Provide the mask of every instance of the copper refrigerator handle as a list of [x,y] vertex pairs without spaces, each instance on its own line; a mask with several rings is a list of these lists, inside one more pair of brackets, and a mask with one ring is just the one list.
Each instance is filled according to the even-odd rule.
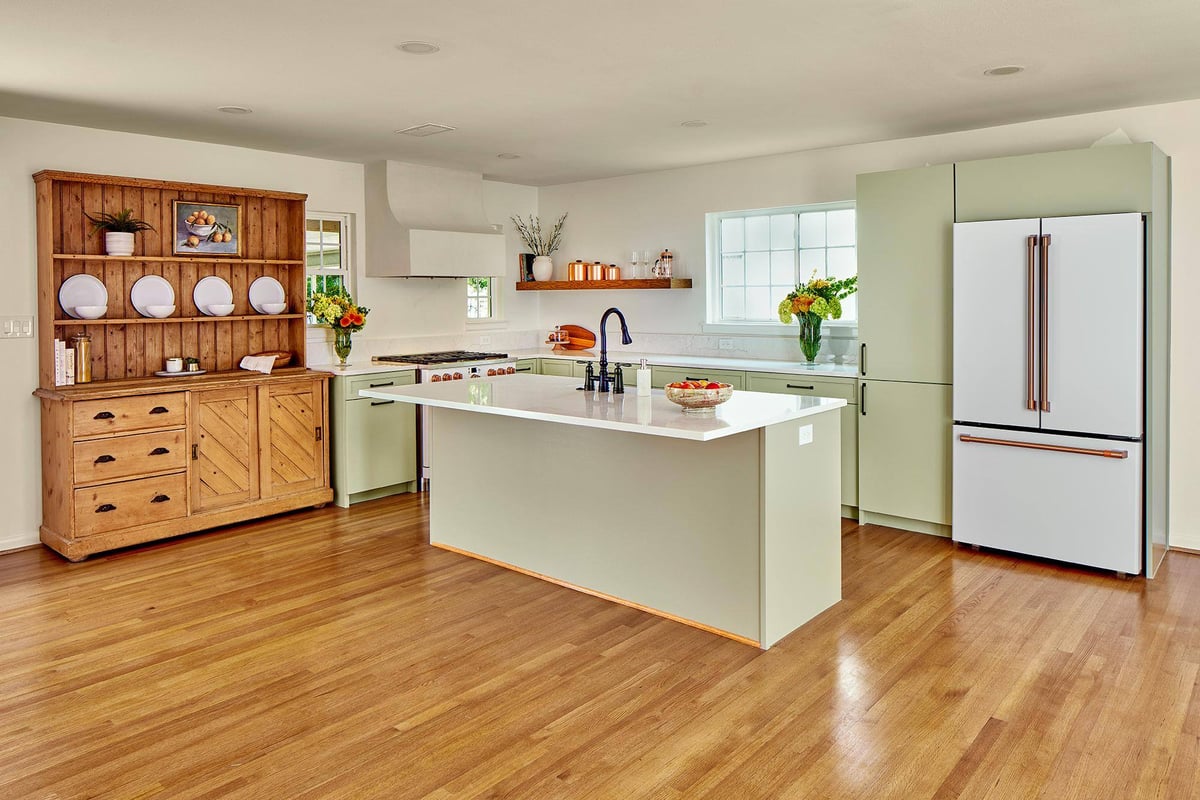
[[1035,353],[1036,319],[1035,288],[1036,284],[1035,261],[1035,252],[1038,236],[1030,235],[1027,239],[1027,410],[1037,410],[1037,404],[1035,398]]
[[1051,412],[1051,407],[1049,396],[1049,374],[1048,363],[1049,341],[1048,323],[1049,309],[1049,265],[1048,250],[1051,243],[1051,236],[1047,234],[1041,236],[1040,260],[1041,266],[1041,283],[1040,287],[1041,301],[1040,405],[1042,412]]
[[1009,440],[960,435],[958,439],[962,442],[986,444],[1038,450],[1042,450],[1115,459],[1125,459],[1129,456],[1126,450],[1107,450],[1040,444]]

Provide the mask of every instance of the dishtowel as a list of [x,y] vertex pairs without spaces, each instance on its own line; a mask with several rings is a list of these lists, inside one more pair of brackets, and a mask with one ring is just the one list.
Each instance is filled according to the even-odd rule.
[[238,365],[243,369],[260,372],[266,374],[270,374],[276,360],[276,356],[245,356]]

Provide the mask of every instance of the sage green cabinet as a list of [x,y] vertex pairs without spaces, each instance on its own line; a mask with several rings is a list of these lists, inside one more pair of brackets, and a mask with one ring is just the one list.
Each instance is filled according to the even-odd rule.
[[515,364],[516,371],[520,373],[536,374],[540,374],[539,359],[535,358],[527,358],[525,359],[518,359]]
[[[570,377],[574,375],[574,365],[573,361],[562,359],[550,359],[544,358],[540,360],[540,374]],[[581,365],[580,369],[584,369]]]
[[[662,388],[668,383],[690,380],[703,380],[731,384],[735,390],[744,390],[746,386],[746,372],[723,369],[715,369],[704,367],[676,367],[652,366],[651,381],[653,388]],[[636,371],[630,384],[636,385]]]
[[360,397],[358,393],[362,389],[415,383],[415,371],[407,370],[359,376],[334,376],[332,383],[330,449],[335,503],[343,508],[365,500],[416,490],[418,470],[416,416],[414,404]]
[[[938,527],[951,524],[951,485],[952,387],[947,385],[866,380],[860,382],[860,404],[858,409],[859,463],[858,502],[861,521],[894,524],[890,519],[871,519],[871,514],[923,523],[927,532],[947,533]],[[923,529],[910,523],[896,525],[909,529]]]
[[1154,163],[1163,156],[1152,143],[1141,143],[988,159],[956,163],[956,219],[960,222],[1001,219],[1034,218],[1128,212],[1133,211],[1150,212],[1154,203]]
[[858,505],[858,397],[856,380],[825,377],[816,378],[780,373],[746,372],[747,389],[751,391],[841,398],[849,403],[841,411],[841,505],[853,507]]
[[955,174],[953,164],[859,175],[856,190],[860,374],[866,378],[948,384],[952,379],[952,246],[955,205]]

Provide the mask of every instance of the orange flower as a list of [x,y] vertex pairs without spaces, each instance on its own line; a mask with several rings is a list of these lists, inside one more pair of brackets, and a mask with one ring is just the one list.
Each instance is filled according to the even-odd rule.
[[364,316],[355,310],[347,313],[346,317],[350,320],[350,324],[354,326],[360,326],[364,324]]
[[807,313],[816,298],[808,295],[801,295],[801,296],[794,298],[792,302],[792,309],[793,313]]
[[349,327],[353,324],[348,313],[347,315],[343,315],[339,321],[340,327]]

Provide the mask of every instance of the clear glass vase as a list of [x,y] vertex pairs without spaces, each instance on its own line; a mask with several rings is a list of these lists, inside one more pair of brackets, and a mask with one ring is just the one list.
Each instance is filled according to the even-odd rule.
[[799,336],[800,347],[808,363],[814,363],[820,350],[821,342],[821,330],[822,318],[814,314],[804,314],[799,316],[800,331]]
[[350,354],[352,345],[351,338],[352,332],[346,329],[334,328],[334,349],[339,361],[338,367],[345,368],[347,365],[347,359]]

